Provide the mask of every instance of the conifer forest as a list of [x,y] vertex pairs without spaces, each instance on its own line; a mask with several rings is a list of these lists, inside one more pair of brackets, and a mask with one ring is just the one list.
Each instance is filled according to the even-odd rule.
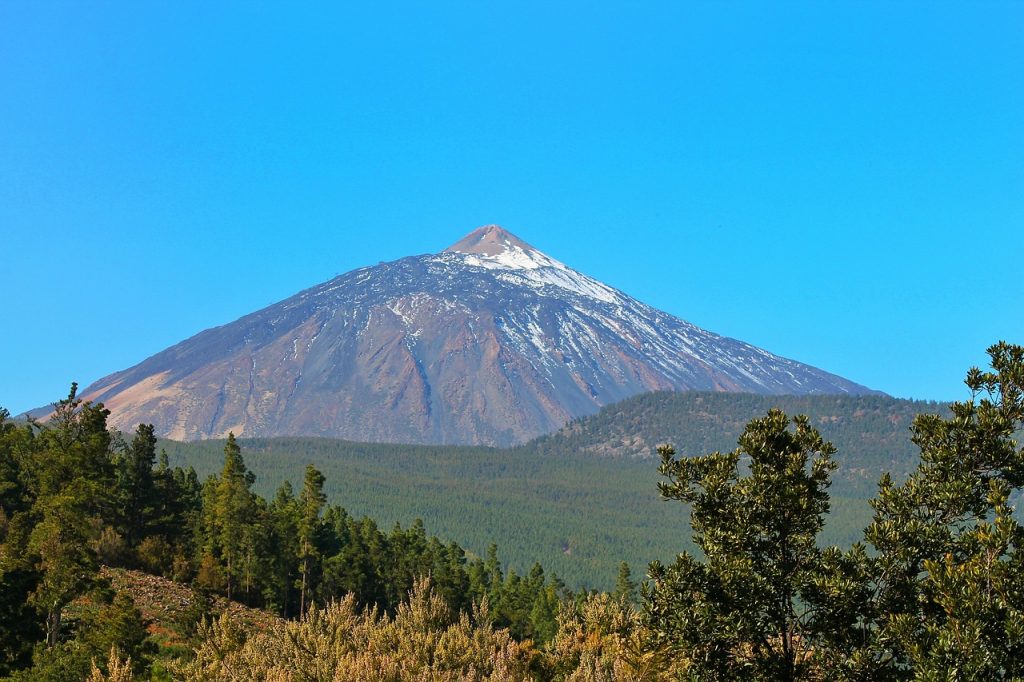
[[[601,462],[588,474],[615,488],[614,468],[643,471],[623,496],[670,510],[648,556],[644,545],[609,540],[602,558],[568,574],[526,553],[549,542],[513,541],[514,551],[487,539],[484,514],[436,529],[420,520],[383,521],[337,504],[345,487],[365,484],[311,455],[318,442],[296,440],[294,466],[275,481],[249,467],[260,445],[234,438],[192,447],[158,440],[150,424],[125,434],[108,427],[109,410],[70,391],[47,421],[0,414],[0,679],[15,681],[185,680],[190,681],[609,680],[1008,680],[1024,678],[1024,529],[1014,505],[1024,487],[1024,347],[1001,342],[989,348],[989,367],[967,371],[965,398],[949,405],[921,404],[899,444],[875,442],[871,461],[854,467],[843,459],[855,436],[826,437],[825,420],[794,410],[793,399],[758,398],[759,415],[747,420],[731,447],[693,451],[693,442],[661,443],[639,423],[635,435],[657,449],[658,458],[604,457],[592,451],[620,447],[622,423],[603,411],[597,423],[615,438],[591,438],[572,426],[523,450],[488,451],[466,456],[481,472],[502,456],[532,462],[574,449]],[[839,532],[827,531],[835,514],[860,494],[864,505]],[[517,532],[527,538],[546,538],[544,513],[534,512]],[[369,456],[360,476],[387,479],[387,459]],[[572,514],[573,498],[565,492],[549,513]],[[634,535],[647,535],[628,505],[622,511]],[[714,415],[716,398],[701,398],[701,412]],[[586,486],[585,478],[564,480],[566,488]]]

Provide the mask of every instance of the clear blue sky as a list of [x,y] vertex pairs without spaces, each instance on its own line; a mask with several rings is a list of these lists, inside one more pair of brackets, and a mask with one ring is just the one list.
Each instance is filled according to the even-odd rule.
[[15,413],[60,398],[73,378],[83,384],[134,364],[164,347],[359,266],[442,249],[480,224],[499,223],[545,252],[656,307],[708,328],[905,398],[964,398],[963,373],[999,338],[1024,344],[1024,3],[867,2],[603,3],[338,3],[54,3],[11,0],[0,4],[0,284],[0,403]]

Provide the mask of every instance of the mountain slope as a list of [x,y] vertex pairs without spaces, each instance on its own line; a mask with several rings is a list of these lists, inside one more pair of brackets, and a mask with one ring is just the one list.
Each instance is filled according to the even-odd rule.
[[509,445],[555,430],[569,420],[643,391],[691,389],[771,394],[870,393],[869,389],[826,372],[707,331],[644,304],[549,257],[495,225],[478,229],[445,251],[358,269],[221,327],[207,330],[132,367],[102,379],[84,390],[85,398],[102,401],[112,410],[111,423],[125,430],[142,421],[154,424],[159,435],[181,440],[221,437],[231,431],[248,436],[313,435],[372,441]]
[[682,456],[695,456],[717,451],[727,452],[735,449],[740,435],[749,421],[776,407],[789,415],[805,414],[824,437],[836,446],[838,469],[834,474],[833,493],[866,498],[875,494],[878,480],[882,472],[890,472],[897,481],[907,475],[919,460],[919,449],[911,440],[911,424],[918,414],[937,414],[948,417],[949,406],[945,403],[899,399],[878,395],[835,395],[775,396],[693,392],[658,392],[640,395],[603,408],[596,414],[574,420],[555,432],[535,439],[522,448],[538,455],[562,457],[568,454],[617,459],[653,459],[658,445],[669,444]]
[[[575,420],[557,433],[508,450],[478,447],[372,444],[313,438],[240,439],[246,464],[257,475],[256,490],[270,498],[284,479],[299,487],[308,462],[325,474],[328,499],[358,516],[369,515],[385,528],[397,523],[407,526],[420,517],[431,531],[482,556],[492,541],[520,575],[536,560],[575,587],[590,586],[611,589],[619,562],[626,559],[639,575],[650,560],[669,560],[682,550],[691,551],[687,506],[663,501],[658,494],[657,460],[652,459],[654,445],[671,441],[682,455],[701,455],[715,450],[732,451],[745,423],[776,405],[790,414],[806,413],[823,436],[838,447],[825,542],[847,545],[859,539],[872,514],[867,500],[877,494],[878,479],[887,471],[901,481],[919,460],[919,449],[910,441],[910,422],[917,413],[947,414],[947,405],[877,396],[767,396],[721,393],[657,393],[638,396],[602,409],[598,414]],[[184,442],[161,441],[173,464],[195,466],[201,478],[223,469],[223,441]]]

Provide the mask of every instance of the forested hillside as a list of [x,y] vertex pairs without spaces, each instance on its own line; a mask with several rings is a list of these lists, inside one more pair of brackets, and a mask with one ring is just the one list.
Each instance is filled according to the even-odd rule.
[[[249,468],[256,474],[255,490],[269,497],[281,481],[290,480],[298,487],[307,463],[311,463],[326,476],[324,490],[331,503],[341,505],[354,514],[371,516],[385,529],[398,522],[407,527],[418,518],[439,537],[456,541],[480,557],[492,541],[498,544],[510,566],[523,573],[537,560],[573,587],[611,588],[620,560],[640,571],[652,559],[668,559],[688,544],[685,509],[663,503],[657,496],[658,473],[653,460],[624,462],[590,457],[547,457],[529,453],[480,448],[364,444],[326,439],[239,439]],[[161,441],[158,447],[165,449],[172,464],[195,467],[201,478],[220,469],[225,441],[185,443]]]
[[[695,550],[650,563],[640,594],[627,563],[620,563],[613,592],[575,591],[536,561],[525,573],[503,566],[493,543],[481,557],[455,541],[431,536],[421,521],[389,529],[329,502],[323,473],[307,461],[295,483],[280,482],[272,496],[259,495],[242,447],[232,435],[222,444],[219,472],[201,478],[193,467],[172,467],[149,425],[141,424],[130,438],[106,427],[107,409],[78,399],[74,385],[49,424],[11,422],[0,409],[0,676],[11,682],[253,681],[278,682],[298,680],[592,682],[680,679],[821,680],[940,680],[1017,680],[1024,676],[1024,574],[1020,552],[1024,533],[1010,502],[1024,487],[1024,452],[1015,438],[1024,423],[1024,347],[1000,343],[989,349],[993,371],[969,370],[970,400],[951,404],[949,417],[925,413],[914,418],[910,434],[921,455],[901,481],[884,472],[859,542],[847,547],[831,545],[824,530],[837,501],[830,491],[838,453],[809,418],[773,409],[745,424],[735,450],[684,457],[668,446],[658,448],[658,491],[665,506],[688,511]],[[478,451],[472,464],[479,478],[539,488],[547,476],[588,460],[524,455],[521,468],[507,466],[508,452]],[[594,466],[653,465],[653,461],[592,459]],[[421,487],[439,470],[409,462]],[[585,497],[576,497],[562,512],[586,516]],[[602,474],[593,468],[582,481],[566,478],[564,492]],[[307,442],[304,460],[324,442],[295,441],[292,450]],[[380,450],[360,455],[396,467]],[[557,463],[562,470],[544,470],[540,462]],[[444,479],[445,491],[461,487]]]
[[574,595],[560,579],[535,562],[521,574],[502,565],[495,544],[471,557],[458,543],[429,536],[421,521],[384,530],[371,517],[357,517],[326,499],[324,474],[306,463],[296,486],[280,479],[272,496],[260,496],[251,489],[257,480],[233,435],[222,444],[220,471],[200,478],[192,467],[172,467],[163,453],[158,458],[152,425],[140,425],[131,439],[106,427],[107,409],[78,399],[74,384],[68,397],[55,405],[55,416],[46,426],[7,421],[8,414],[0,408],[0,672],[21,680],[83,680],[93,660],[115,648],[134,659],[136,674],[150,668],[155,652],[142,615],[127,592],[111,590],[110,566],[137,569],[194,586],[192,636],[213,610],[200,608],[213,594],[286,617],[304,616],[316,605],[327,605],[347,596],[351,608],[379,614],[396,614],[417,582],[429,576],[431,597],[450,614],[466,613],[485,600],[489,603],[488,622],[518,640],[549,641],[554,635],[559,604]]
[[788,414],[806,414],[825,437],[837,447],[839,468],[832,487],[843,495],[872,496],[881,472],[889,471],[897,478],[907,475],[916,461],[918,451],[908,436],[913,419],[919,414],[948,414],[948,406],[942,403],[899,399],[876,395],[848,396],[844,395],[772,396],[700,392],[655,392],[637,396],[603,408],[598,414],[574,420],[553,434],[539,438],[525,446],[529,451],[555,456],[572,453],[621,458],[653,458],[659,445],[670,444],[681,454],[693,456],[710,452],[732,450],[746,423],[773,408],[781,409]]
[[[733,450],[745,423],[776,406],[791,414],[806,414],[838,450],[830,513],[824,540],[846,546],[858,539],[871,514],[867,501],[873,495],[882,472],[889,471],[899,480],[914,466],[918,449],[909,441],[910,425],[917,412],[945,412],[945,405],[872,396],[766,396],[718,393],[651,393],[604,408],[598,415],[574,421],[558,432],[514,449],[372,444],[313,438],[240,439],[248,464],[257,475],[256,489],[268,497],[283,479],[299,483],[306,462],[313,464],[326,475],[325,491],[329,500],[357,513],[369,515],[383,524],[410,524],[418,518],[441,537],[456,539],[471,551],[482,555],[490,542],[497,542],[512,566],[523,572],[537,559],[573,587],[611,588],[620,559],[640,568],[655,559],[667,560],[683,548],[691,548],[683,509],[665,504],[654,494],[659,477],[652,457],[657,444],[672,443],[681,455]],[[160,441],[173,464],[194,466],[202,477],[220,469],[224,440],[185,443]]]

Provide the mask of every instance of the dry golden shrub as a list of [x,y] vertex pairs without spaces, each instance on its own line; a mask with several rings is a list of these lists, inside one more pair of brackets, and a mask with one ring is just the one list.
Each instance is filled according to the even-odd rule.
[[403,682],[407,681],[460,682],[519,682],[533,679],[529,669],[538,655],[528,643],[516,643],[505,630],[494,629],[489,623],[485,604],[476,614],[455,616],[441,598],[431,591],[426,579],[416,583],[407,602],[401,605],[393,618],[376,610],[360,611],[351,595],[322,609],[313,609],[300,621],[282,623],[271,630],[248,637],[225,616],[203,628],[195,660],[183,666],[179,672],[186,682],[258,681],[263,682]]
[[668,655],[652,647],[635,608],[624,600],[615,598],[607,594],[591,594],[581,605],[563,605],[558,615],[558,630],[546,656],[555,678],[567,682],[656,682],[679,679],[683,666],[672,661]]
[[94,660],[92,663],[92,670],[87,682],[134,682],[134,678],[132,670],[131,658],[121,660],[115,648],[112,648],[108,660],[108,673],[104,674],[96,665]]

